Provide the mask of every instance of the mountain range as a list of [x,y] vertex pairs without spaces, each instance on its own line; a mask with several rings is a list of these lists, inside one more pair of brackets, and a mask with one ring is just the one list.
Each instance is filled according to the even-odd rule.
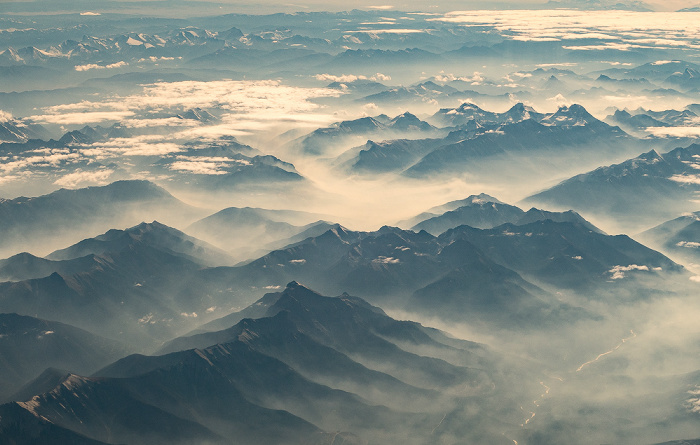
[[528,197],[524,202],[552,207],[562,207],[573,208],[591,215],[613,218],[625,224],[627,230],[638,230],[682,213],[695,210],[694,201],[698,190],[697,167],[697,157],[700,153],[700,145],[695,144],[663,153],[653,150],[621,163],[600,168],[571,178],[551,188]]
[[[1,406],[0,434],[6,441],[26,437],[40,422],[43,428],[59,430],[65,436],[76,434],[98,441],[140,443],[190,443],[195,440],[216,443],[260,443],[327,443],[342,439],[343,443],[370,443],[400,439],[409,443],[422,443],[456,435],[487,438],[492,443],[508,443],[488,431],[489,399],[496,393],[510,389],[495,390],[490,383],[501,378],[484,370],[498,368],[498,358],[481,345],[452,339],[438,331],[413,323],[396,321],[361,299],[345,295],[328,299],[292,281],[260,319],[246,319],[226,330],[174,341],[164,348],[173,352],[158,356],[133,355],[121,359],[86,378],[71,373],[51,390],[22,401]],[[444,414],[466,416],[468,424],[440,421]],[[483,403],[483,412],[469,414],[469,400]],[[516,407],[499,415],[502,419],[519,417]],[[110,419],[106,424],[96,419]]]
[[[96,233],[120,226],[125,227],[138,223],[147,215],[166,221],[194,219],[201,211],[178,200],[165,190],[148,181],[118,181],[106,186],[85,188],[76,190],[62,189],[46,195],[35,197],[21,197],[13,199],[0,199],[0,229],[4,235],[0,243],[0,251],[6,255],[16,253],[23,250],[31,250],[44,255],[68,242],[81,240],[86,233]],[[45,221],[52,221],[49,226]]]

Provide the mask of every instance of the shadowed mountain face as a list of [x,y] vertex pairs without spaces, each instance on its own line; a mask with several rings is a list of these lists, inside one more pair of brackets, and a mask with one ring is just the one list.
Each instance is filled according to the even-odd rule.
[[[541,157],[540,170],[547,164],[560,162],[565,153],[575,151],[587,158],[584,162],[589,163],[594,152],[612,159],[628,152],[632,145],[639,142],[616,127],[612,127],[594,117],[580,105],[565,106],[550,114],[541,114],[522,104],[517,104],[504,113],[488,112],[472,104],[466,103],[457,108],[440,110],[431,119],[454,130],[442,138],[385,140],[380,142],[368,141],[364,147],[351,150],[358,153],[342,164],[355,173],[401,172],[409,177],[426,178],[432,175],[457,176],[467,174],[478,177],[486,177],[484,169],[488,169],[488,174],[503,174],[504,168],[514,174],[512,163],[524,156]],[[521,175],[528,173],[523,169],[528,162],[521,164]],[[491,163],[501,164],[502,169],[495,168]]]
[[[585,313],[551,300],[540,287],[569,290],[586,294],[594,289],[610,289],[619,285],[618,278],[626,278],[625,283],[633,285],[635,276],[653,277],[681,270],[677,265],[662,255],[639,244],[625,236],[606,236],[573,213],[562,218],[573,218],[574,222],[556,222],[549,219],[521,225],[505,224],[495,228],[483,230],[462,226],[449,230],[437,238],[423,231],[418,233],[387,227],[371,233],[353,232],[337,227],[321,235],[273,252],[244,266],[228,271],[211,271],[211,280],[222,279],[227,275],[232,282],[261,287],[274,285],[296,276],[330,292],[346,291],[369,296],[387,304],[414,307],[426,312],[457,319],[510,317],[526,324],[554,311],[563,317],[576,319]],[[538,316],[522,317],[508,305],[513,305]],[[542,212],[531,211],[523,215],[534,218]]]
[[28,141],[30,139],[36,139],[45,138],[48,133],[41,125],[14,120],[7,120],[5,121],[0,121],[0,143],[7,142],[18,142],[20,143]]
[[0,383],[0,400],[7,400],[23,385],[38,375],[48,367],[54,367],[73,370],[80,373],[91,373],[128,352],[128,348],[122,344],[102,338],[80,329],[65,324],[14,314],[0,314],[0,373],[3,377]]
[[62,321],[108,337],[133,342],[136,348],[151,348],[150,341],[166,341],[182,329],[186,331],[194,327],[198,313],[205,314],[208,308],[218,306],[231,295],[230,291],[211,294],[203,290],[191,295],[181,292],[185,285],[196,280],[197,273],[208,264],[225,264],[231,261],[227,255],[212,246],[159,223],[141,224],[126,230],[113,230],[94,238],[84,240],[70,247],[54,252],[46,258],[38,258],[25,253],[0,261],[0,272],[4,277],[19,281],[0,283],[0,301],[5,310]]
[[[173,197],[168,192],[152,183],[145,181],[119,181],[103,187],[91,187],[75,190],[62,189],[47,195],[31,198],[19,198],[8,200],[0,200],[0,230],[4,235],[0,243],[0,251],[8,255],[21,251],[34,250],[43,254],[60,247],[59,243],[74,241],[84,238],[86,233],[100,232],[111,228],[136,224],[141,221],[144,215],[153,215],[165,220],[193,218],[197,211]],[[50,226],[45,223],[51,221]]]
[[[479,195],[473,195],[464,200],[452,202],[432,209],[411,219],[410,221],[421,221],[411,228],[415,231],[425,230],[437,236],[449,229],[464,225],[482,229],[490,229],[506,223],[512,223],[516,225],[522,225],[538,221],[551,220],[557,222],[573,222],[581,224],[596,232],[602,232],[574,211],[558,212],[553,212],[532,208],[526,212],[515,206],[506,204],[488,195],[483,194]],[[398,223],[404,226],[408,221]],[[435,214],[440,211],[445,211],[441,214]]]
[[688,214],[666,222],[639,234],[635,237],[675,257],[676,256],[691,263],[700,261],[700,213],[697,212]]
[[[284,242],[293,237],[302,235],[304,239],[310,236],[317,236],[329,229],[332,225],[318,219],[322,216],[298,211],[273,210],[245,207],[246,208],[229,207],[194,223],[185,230],[201,239],[214,243],[227,251],[238,260],[248,259],[255,252],[261,252],[257,256],[265,253],[265,249],[279,248],[292,242]],[[251,246],[251,239],[256,240],[255,245]]]
[[[260,319],[246,319],[225,330],[178,339],[163,348],[174,352],[159,356],[128,356],[97,372],[92,378],[70,374],[51,390],[33,397],[30,401],[1,405],[0,437],[8,439],[25,436],[34,425],[21,419],[32,419],[54,429],[103,441],[122,443],[160,443],[325,444],[342,437],[343,443],[392,442],[399,439],[411,445],[459,435],[486,438],[491,443],[507,443],[491,432],[487,421],[493,395],[513,391],[500,383],[498,358],[479,344],[451,339],[438,331],[414,323],[397,321],[360,299],[346,295],[328,299],[292,281]],[[447,415],[463,416],[470,427],[448,424],[438,429]],[[501,422],[520,418],[518,408],[500,411]],[[483,410],[470,412],[470,403],[481,403]]]
[[678,148],[662,155],[654,150],[619,164],[599,168],[593,171],[573,177],[556,186],[527,198],[525,202],[542,204],[549,206],[566,206],[597,215],[618,218],[633,228],[639,228],[684,212],[696,210],[693,201],[698,190],[697,171],[697,157],[700,153],[700,145],[695,144],[684,148]]
[[317,129],[309,134],[292,142],[292,144],[308,155],[328,155],[328,151],[347,144],[362,138],[391,138],[400,135],[423,135],[438,132],[436,128],[408,112],[406,112],[390,119],[386,116],[366,117],[350,121],[344,121],[336,123],[329,127]]

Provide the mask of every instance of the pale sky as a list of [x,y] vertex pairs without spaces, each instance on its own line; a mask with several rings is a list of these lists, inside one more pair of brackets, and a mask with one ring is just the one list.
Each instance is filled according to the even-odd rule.
[[[57,11],[78,12],[87,7],[91,10],[106,12],[128,9],[133,13],[139,13],[143,9],[153,13],[153,3],[173,4],[173,8],[163,8],[159,11],[168,15],[177,14],[178,9],[190,7],[205,15],[234,12],[263,14],[277,12],[316,11],[339,11],[353,9],[388,9],[412,11],[441,12],[470,9],[525,9],[546,4],[547,0],[423,0],[356,0],[352,2],[333,0],[290,0],[286,1],[274,0],[0,0],[0,14],[4,12],[52,12]],[[673,11],[684,8],[700,6],[700,0],[647,0],[643,2],[659,11]],[[632,0],[602,0],[603,3],[612,4],[619,3],[630,3]],[[567,6],[577,2],[584,3],[588,0],[558,0]],[[169,14],[167,9],[172,9]]]

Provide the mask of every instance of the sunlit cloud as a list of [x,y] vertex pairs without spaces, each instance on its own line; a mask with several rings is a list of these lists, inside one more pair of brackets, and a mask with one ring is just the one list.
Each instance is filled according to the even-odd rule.
[[669,178],[672,181],[680,183],[700,185],[700,175],[674,175]]
[[[210,82],[190,81],[151,84],[144,86],[142,92],[124,97],[111,97],[101,101],[84,101],[43,108],[44,113],[30,118],[38,122],[65,125],[99,124],[106,122],[121,122],[128,128],[173,127],[183,128],[181,132],[169,133],[170,137],[202,137],[209,138],[227,135],[235,136],[249,134],[251,130],[262,130],[281,122],[293,122],[310,125],[315,122],[329,122],[332,116],[324,111],[322,106],[313,101],[318,98],[337,97],[345,93],[334,89],[293,87],[285,85],[278,81],[244,81],[223,80]],[[228,112],[222,117],[222,123],[214,126],[203,125],[198,121],[176,118],[175,114],[191,108],[216,109]],[[141,144],[128,151],[133,154],[169,151],[169,146],[160,146],[153,150],[148,150]],[[390,79],[385,74],[377,73],[372,79]]]
[[108,169],[102,169],[94,171],[83,171],[79,169],[74,172],[65,175],[55,181],[54,184],[63,187],[75,187],[82,184],[87,183],[101,185],[107,184],[111,175],[114,173],[114,170]]
[[135,113],[131,111],[97,111],[93,112],[69,113],[62,114],[42,115],[31,116],[31,119],[41,123],[45,123],[65,125],[70,125],[94,123],[99,123],[109,121],[119,121],[123,119],[134,115]]
[[75,71],[85,71],[97,69],[111,69],[124,67],[130,65],[124,61],[120,61],[112,64],[104,65],[93,64],[79,65],[75,66]]
[[83,158],[79,153],[61,149],[53,149],[42,152],[36,151],[29,152],[28,156],[15,156],[11,158],[3,160],[0,164],[0,172],[7,174],[15,171],[29,168],[48,167],[57,167],[65,163],[73,163]]
[[179,171],[197,174],[208,175],[223,175],[227,173],[227,171],[223,169],[228,165],[227,162],[217,162],[209,160],[184,160],[180,161],[176,161],[169,165],[169,168],[174,171]]
[[650,127],[646,128],[646,132],[659,137],[700,137],[700,127]]
[[426,29],[404,29],[393,28],[389,29],[374,29],[346,31],[349,33],[357,33],[380,34],[408,34],[427,33],[430,31]]
[[614,267],[607,272],[611,274],[611,279],[616,280],[621,279],[625,277],[625,272],[636,271],[649,271],[649,267],[644,265],[640,266],[640,265],[633,264],[626,266],[621,266],[619,265]]
[[586,50],[618,49],[625,50],[634,48],[684,47],[696,46],[697,37],[700,33],[700,14],[692,12],[652,12],[620,11],[584,11],[564,9],[560,10],[516,10],[492,11],[482,10],[449,12],[442,17],[426,19],[433,21],[440,21],[472,27],[492,27],[511,39],[527,41],[549,41],[581,39],[618,40],[615,44],[570,46],[569,49]]

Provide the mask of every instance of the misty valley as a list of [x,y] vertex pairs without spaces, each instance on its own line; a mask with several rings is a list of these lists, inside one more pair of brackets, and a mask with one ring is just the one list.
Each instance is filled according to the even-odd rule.
[[234,2],[175,0],[160,1],[48,2],[0,2],[0,444],[267,445],[421,445],[700,444],[700,6],[667,12],[638,1],[507,2],[493,9],[396,5],[332,6],[259,4],[259,10]]

